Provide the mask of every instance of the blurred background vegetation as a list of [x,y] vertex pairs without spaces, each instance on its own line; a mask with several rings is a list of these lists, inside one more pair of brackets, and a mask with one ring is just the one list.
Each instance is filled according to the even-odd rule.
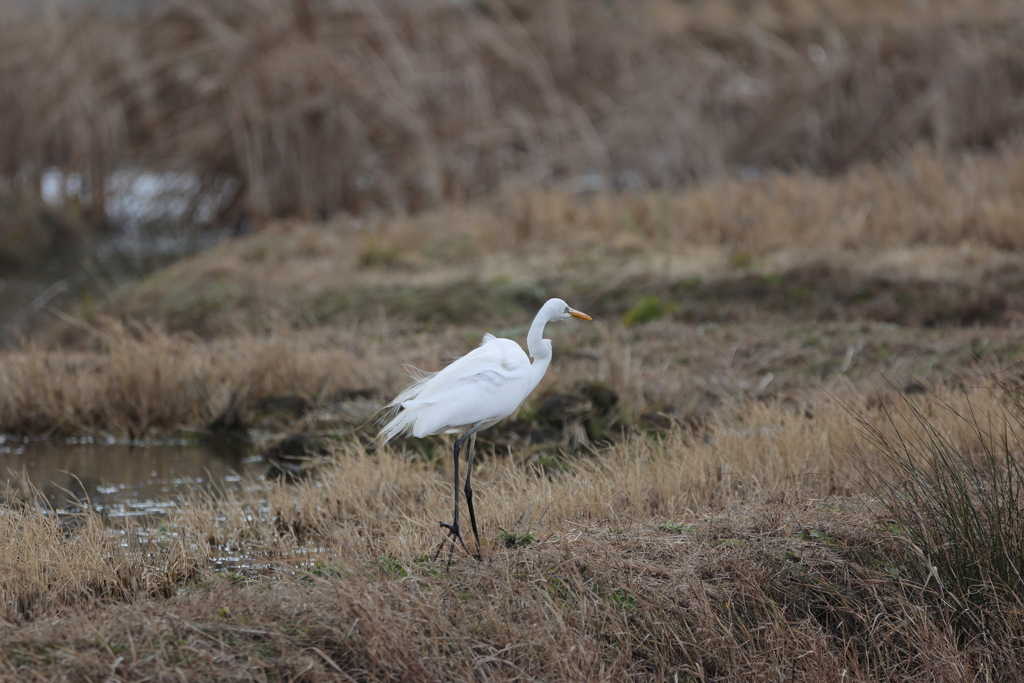
[[[936,0],[929,2],[806,0],[641,1],[555,0],[408,1],[404,0],[121,0],[110,2],[4,0],[0,5],[0,306],[6,340],[30,328],[37,312],[54,303],[100,299],[104,290],[228,236],[260,229],[281,217],[321,222],[336,217],[418,212],[474,201],[497,201],[503,230],[529,234],[536,216],[512,199],[542,187],[574,199],[598,193],[674,193],[723,179],[756,180],[772,173],[834,177],[877,162],[905,168],[921,145],[939,154],[934,175],[954,174],[948,160],[1015,149],[1024,121],[1024,10],[1007,0]],[[746,217],[732,231],[763,230]]]
[[487,196],[506,188],[562,183],[575,190],[681,188],[696,180],[737,172],[754,174],[773,167],[835,174],[860,161],[889,158],[924,140],[941,150],[994,149],[1019,132],[1024,96],[1024,19],[1014,3],[977,0],[920,3],[799,1],[729,2],[534,0],[465,2],[193,0],[129,3],[58,3],[24,5],[8,0],[0,14],[0,185],[7,196],[4,223],[19,223],[18,208],[48,192],[53,200],[76,202],[80,217],[93,225],[109,222],[116,173],[130,169],[189,175],[179,190],[197,206],[179,207],[179,216],[223,223],[291,216],[307,219],[379,209],[421,210],[444,202]]
[[8,192],[36,196],[48,168],[76,179],[53,192],[76,198],[86,219],[103,222],[113,173],[137,165],[156,172],[191,173],[219,220],[328,217],[339,211],[361,213],[377,208],[416,210],[525,185],[565,183],[574,190],[680,188],[698,180],[736,172],[755,174],[771,167],[837,174],[855,163],[889,158],[924,140],[941,150],[994,149],[1019,132],[1024,101],[1024,20],[1016,3],[985,0],[911,2],[802,0],[749,2],[545,0],[458,2],[287,0],[174,0],[138,3],[139,12],[125,12],[126,3],[49,3],[30,11],[8,0],[0,25],[0,170]]

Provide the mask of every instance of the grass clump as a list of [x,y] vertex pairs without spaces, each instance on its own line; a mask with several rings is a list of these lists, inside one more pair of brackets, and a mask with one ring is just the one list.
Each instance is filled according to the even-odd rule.
[[629,327],[651,321],[662,317],[666,311],[665,307],[657,296],[643,296],[623,315],[623,325]]
[[393,557],[385,556],[381,556],[374,562],[375,567],[386,577],[394,579],[402,579],[409,576],[409,571],[403,564]]
[[403,258],[401,253],[397,247],[393,246],[383,246],[373,242],[369,242],[359,258],[359,265],[364,268],[372,268],[391,269],[400,268],[403,264]]
[[815,542],[822,543],[829,546],[835,546],[837,542],[835,538],[824,532],[817,530],[810,530],[804,529],[797,536],[802,540],[808,542]]
[[0,618],[8,623],[33,620],[44,615],[116,601],[131,601],[149,597],[169,597],[199,576],[209,557],[209,545],[182,528],[176,527],[176,540],[162,549],[132,522],[112,530],[96,511],[86,507],[73,516],[61,518],[41,494],[25,482],[18,489],[8,488],[0,492]]
[[899,570],[929,588],[942,608],[950,610],[955,623],[981,637],[989,637],[993,619],[1001,620],[1006,610],[1020,610],[1024,601],[1024,406],[1019,387],[998,380],[993,390],[1003,400],[981,412],[966,393],[958,405],[933,395],[918,403],[905,395],[897,405],[885,410],[889,429],[865,423],[869,441],[881,454],[884,467],[866,471],[871,490],[880,499],[890,519],[889,529],[908,545]]
[[531,530],[520,532],[509,530],[499,527],[499,532],[496,540],[502,546],[508,549],[524,548],[532,546],[537,542],[535,532]]

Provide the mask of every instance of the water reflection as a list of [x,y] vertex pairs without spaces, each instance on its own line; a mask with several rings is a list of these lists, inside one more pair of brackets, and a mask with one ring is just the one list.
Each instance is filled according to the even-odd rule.
[[0,478],[13,481],[23,472],[57,510],[75,509],[81,501],[88,500],[96,510],[111,518],[162,514],[187,491],[201,489],[228,489],[236,487],[245,474],[259,475],[265,467],[261,460],[234,449],[215,450],[194,444],[171,443],[142,445],[92,442],[88,439],[64,441],[28,440],[0,437]]

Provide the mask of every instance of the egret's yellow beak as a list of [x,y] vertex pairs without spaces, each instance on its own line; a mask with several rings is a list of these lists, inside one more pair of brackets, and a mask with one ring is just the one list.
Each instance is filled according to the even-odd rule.
[[584,320],[590,321],[593,319],[589,315],[573,309],[570,309],[570,314],[572,317]]

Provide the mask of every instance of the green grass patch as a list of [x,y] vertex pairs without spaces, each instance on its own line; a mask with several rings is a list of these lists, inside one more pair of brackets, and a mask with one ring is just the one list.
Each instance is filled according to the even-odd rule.
[[402,579],[409,576],[409,571],[404,565],[394,558],[387,556],[380,556],[373,565],[387,576],[393,579]]
[[665,307],[657,296],[644,296],[639,299],[625,314],[623,318],[623,324],[628,327],[655,320],[664,316],[666,312]]
[[835,547],[837,543],[836,539],[825,532],[811,529],[812,530],[804,529],[796,536],[806,542],[814,542],[821,543],[830,547]]
[[536,536],[534,531],[530,530],[519,532],[509,530],[499,527],[499,532],[496,538],[497,542],[504,547],[510,549],[529,547],[536,544]]

